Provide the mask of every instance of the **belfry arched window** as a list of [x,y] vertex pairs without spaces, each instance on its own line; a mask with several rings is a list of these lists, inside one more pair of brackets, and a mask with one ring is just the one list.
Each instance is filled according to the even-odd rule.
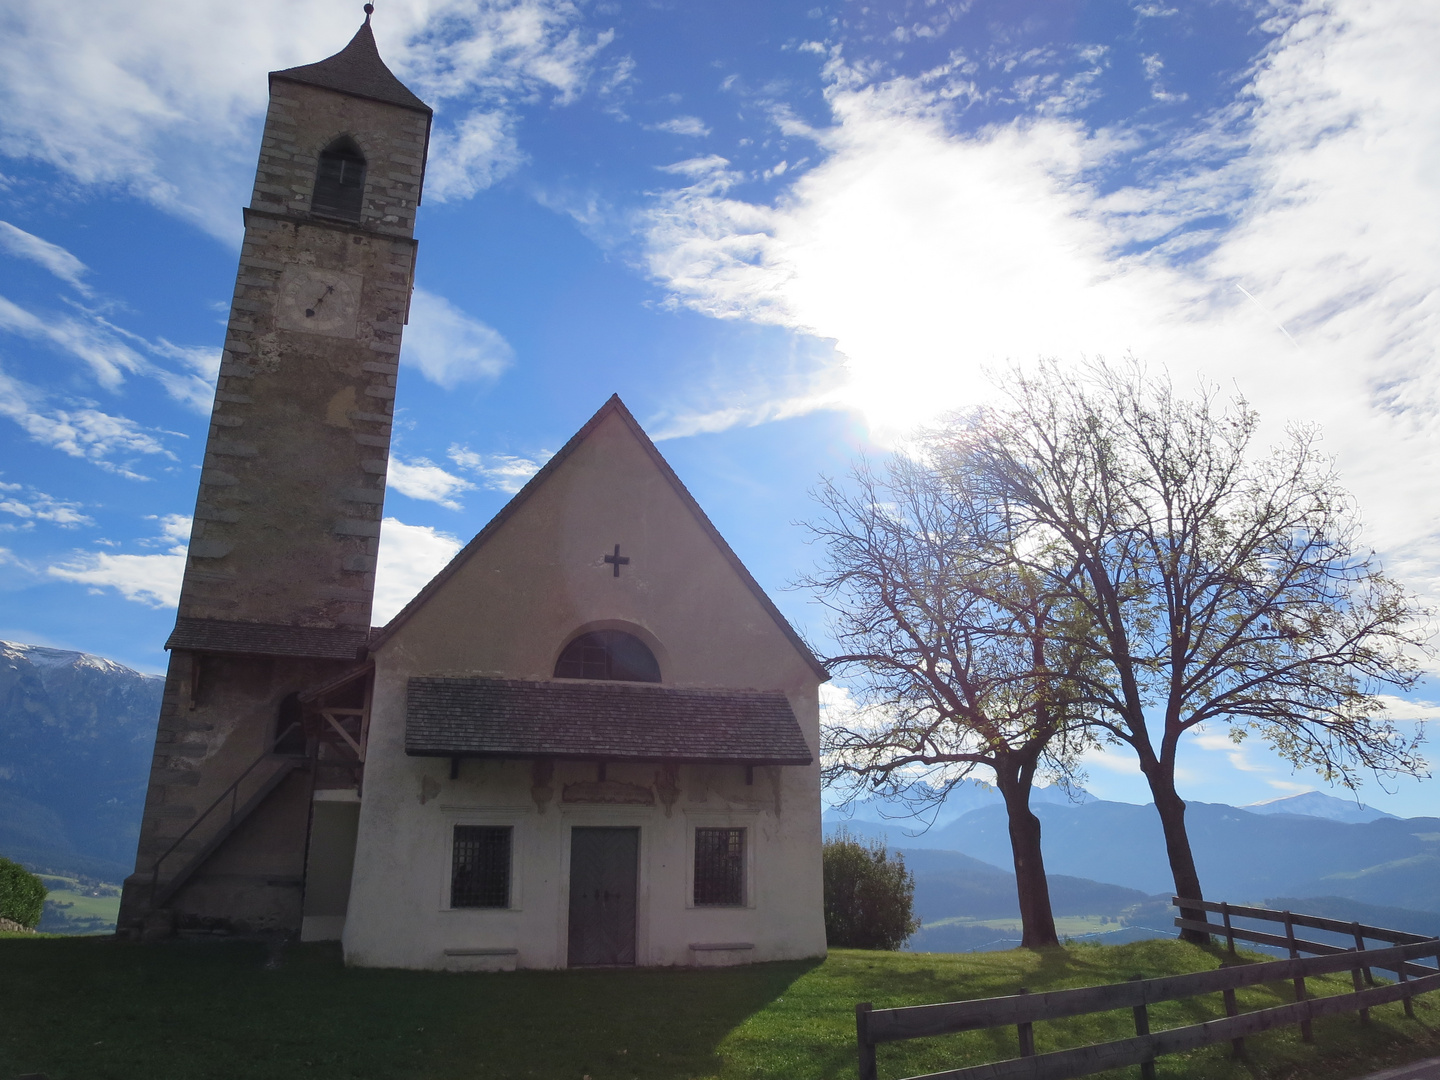
[[360,219],[363,202],[366,167],[365,158],[357,143],[351,137],[341,135],[320,152],[311,209],[322,214],[356,221]]
[[554,678],[661,682],[659,667],[654,655],[647,645],[634,635],[618,630],[599,630],[580,635],[567,645],[556,662]]

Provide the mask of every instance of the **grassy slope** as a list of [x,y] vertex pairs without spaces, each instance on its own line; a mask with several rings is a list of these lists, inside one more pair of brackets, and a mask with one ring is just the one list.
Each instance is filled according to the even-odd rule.
[[[1173,941],[985,954],[886,954],[836,950],[825,963],[782,963],[724,970],[642,970],[464,975],[343,969],[333,946],[294,946],[271,968],[262,946],[240,943],[137,946],[96,939],[11,940],[0,940],[0,1076],[43,1071],[53,1080],[244,1077],[248,1080],[363,1078],[614,1080],[677,1078],[835,1080],[854,1076],[853,1004],[862,999],[886,1006],[1111,982],[1139,973],[1152,975],[1213,968],[1218,955]],[[1405,1020],[1398,1005],[1378,1010],[1368,1030],[1348,1016],[1316,1024],[1317,1044],[1307,1048],[1291,1030],[1252,1039],[1249,1065],[1230,1063],[1222,1047],[1159,1062],[1159,1077],[1225,1080],[1288,1077],[1340,1080],[1384,1064],[1440,1052],[1440,1000],[1420,999],[1417,1021]],[[881,1048],[881,1077],[892,1078],[1011,1056],[1015,1033],[999,1030]],[[1036,1028],[1039,1050],[1134,1033],[1126,1012]],[[1155,1011],[1156,1029],[1216,1014],[1219,1000]],[[1289,989],[1275,986],[1242,998],[1242,1009],[1288,999]]]

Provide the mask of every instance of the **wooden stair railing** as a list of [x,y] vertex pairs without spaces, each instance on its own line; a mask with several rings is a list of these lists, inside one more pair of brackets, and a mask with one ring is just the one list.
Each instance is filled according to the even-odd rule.
[[[312,767],[310,757],[282,756],[274,754],[273,749],[300,726],[293,723],[277,736],[262,754],[253,761],[190,825],[154,862],[151,873],[151,910],[162,908],[214,852],[268,797],[296,769]],[[199,827],[213,817],[228,801],[228,814],[215,830],[176,873],[161,883],[161,867]],[[258,787],[243,803],[238,802],[240,787],[255,770],[266,762],[274,763],[274,768]]]

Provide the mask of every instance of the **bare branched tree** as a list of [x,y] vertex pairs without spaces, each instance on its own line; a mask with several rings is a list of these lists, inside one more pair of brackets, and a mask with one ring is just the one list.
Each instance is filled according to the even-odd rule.
[[862,705],[850,722],[826,724],[823,748],[824,773],[832,787],[872,790],[907,801],[917,813],[942,800],[977,767],[989,770],[1006,804],[1025,947],[1058,944],[1041,851],[1041,824],[1028,805],[1037,773],[1065,776],[1088,737],[1073,695],[1089,636],[1071,622],[1085,616],[1066,590],[1067,566],[1047,564],[1044,550],[1016,554],[1007,518],[917,459],[894,460],[883,482],[865,465],[856,469],[849,492],[827,481],[815,495],[826,513],[810,528],[824,546],[824,570],[806,581],[832,610],[832,631],[844,652],[827,660],[832,669],[849,677]]
[[1028,565],[1050,595],[1065,596],[1084,613],[1087,654],[1099,660],[1078,675],[1076,692],[1108,738],[1130,746],[1149,785],[1161,820],[1177,896],[1203,899],[1174,777],[1180,738],[1202,725],[1226,726],[1236,742],[1257,733],[1296,767],[1314,768],[1327,780],[1353,789],[1364,774],[1424,774],[1418,734],[1404,735],[1385,714],[1380,692],[1413,686],[1427,639],[1427,615],[1361,543],[1358,514],[1310,429],[1295,429],[1269,453],[1254,450],[1258,416],[1242,398],[1223,403],[1212,389],[1189,401],[1176,396],[1168,379],[1149,377],[1135,363],[1118,370],[1100,362],[1071,377],[1050,363],[1031,374],[1011,373],[1002,406],[956,420],[946,435],[945,465],[953,483],[988,504],[1007,506],[1009,532],[1027,538]]

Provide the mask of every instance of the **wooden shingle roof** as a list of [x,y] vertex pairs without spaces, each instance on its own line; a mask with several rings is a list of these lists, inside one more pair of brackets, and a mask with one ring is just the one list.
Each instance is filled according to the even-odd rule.
[[408,680],[405,743],[408,756],[562,758],[617,761],[724,762],[757,765],[809,765],[813,758],[785,694],[772,691],[722,691],[670,688],[638,684],[559,680],[548,682],[478,678],[413,677]]
[[367,631],[308,627],[250,622],[180,617],[164,648],[201,652],[355,660],[363,655],[368,636]]

